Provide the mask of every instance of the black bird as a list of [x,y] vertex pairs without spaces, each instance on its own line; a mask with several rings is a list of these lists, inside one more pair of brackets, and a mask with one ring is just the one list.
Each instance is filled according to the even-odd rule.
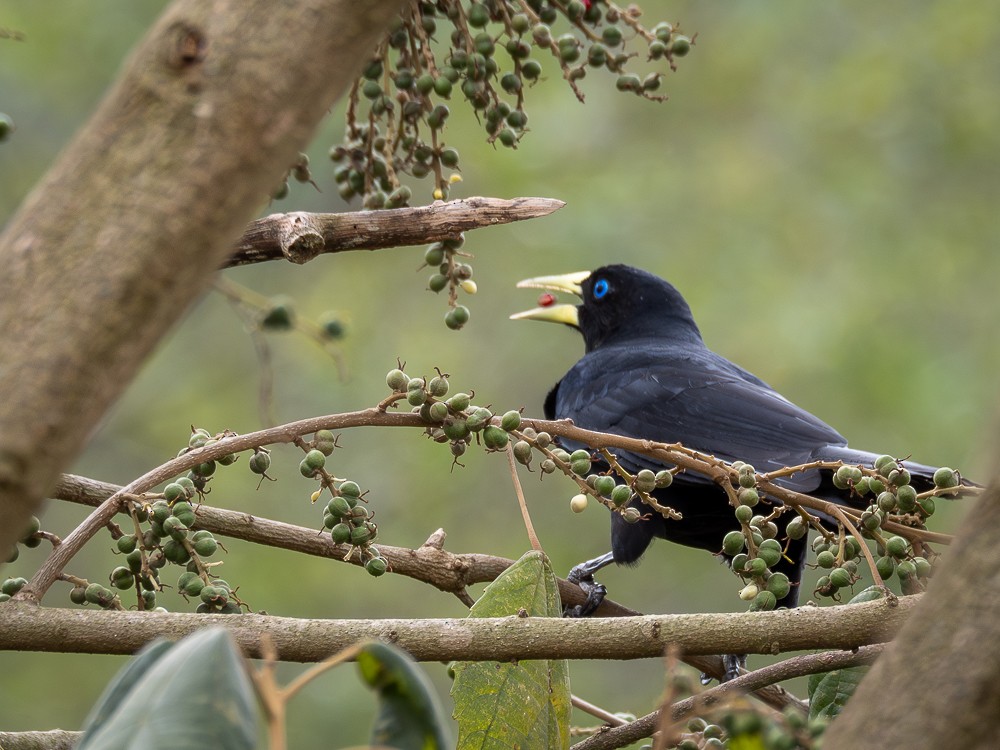
[[[624,265],[609,265],[590,272],[534,278],[520,282],[517,286],[575,293],[583,299],[579,306],[550,304],[511,317],[564,323],[581,331],[587,352],[549,393],[544,403],[546,418],[566,418],[583,428],[656,441],[675,442],[730,462],[742,460],[765,472],[818,460],[872,466],[877,454],[852,449],[836,430],[786,399],[760,379],[707,348],[685,300],[673,285],[647,272]],[[724,534],[740,527],[723,491],[708,478],[691,472],[680,472],[668,488],[655,491],[658,500],[683,514],[683,520],[668,520],[633,498],[633,504],[645,518],[631,525],[618,513],[611,514],[611,552],[575,567],[569,577],[588,590],[588,603],[570,614],[590,614],[604,597],[604,587],[593,582],[593,573],[612,562],[635,565],[655,537],[720,553]],[[787,488],[839,503],[868,505],[833,485],[831,472],[811,470],[780,481]],[[791,589],[777,606],[795,607],[806,550],[806,537],[790,542],[785,558],[775,567],[790,577]],[[618,461],[629,471],[669,468],[652,459],[627,452],[617,452]],[[935,468],[905,461],[916,488],[931,488]],[[784,527],[794,514],[785,512],[779,520],[779,539],[784,539]]]

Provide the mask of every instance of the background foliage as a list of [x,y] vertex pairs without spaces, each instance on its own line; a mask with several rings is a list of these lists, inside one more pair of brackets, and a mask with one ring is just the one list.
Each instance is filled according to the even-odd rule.
[[[537,416],[545,392],[580,354],[580,340],[572,332],[506,320],[509,313],[532,306],[534,297],[512,287],[525,276],[592,268],[610,261],[632,262],[669,278],[687,295],[708,343],[839,428],[856,446],[959,467],[970,477],[989,477],[986,443],[994,435],[1000,266],[995,190],[1000,150],[1000,19],[983,3],[914,2],[902,7],[859,2],[731,5],[647,0],[645,20],[677,20],[698,37],[694,51],[662,88],[672,99],[660,106],[615,91],[613,78],[591,74],[582,84],[588,103],[582,107],[559,79],[542,82],[527,99],[532,127],[516,152],[491,149],[471,116],[455,106],[446,137],[462,154],[464,180],[451,195],[542,195],[566,199],[568,206],[550,218],[469,235],[480,293],[470,300],[473,321],[460,333],[445,329],[444,301],[426,291],[421,248],[322,257],[304,270],[279,264],[229,271],[231,277],[267,294],[291,293],[307,315],[338,309],[349,327],[342,350],[351,375],[342,382],[331,360],[301,338],[274,336],[278,419],[363,408],[385,395],[384,374],[401,357],[412,373],[444,369],[456,388],[473,388],[500,409],[522,406]],[[0,220],[5,220],[95,104],[128,50],[164,3],[73,2],[53,13],[26,3],[0,3],[0,27],[23,30],[26,42],[0,40],[0,109],[13,117],[19,129],[0,149]],[[123,483],[184,446],[190,426],[247,431],[256,428],[257,364],[239,320],[218,295],[203,301],[154,358],[100,430],[75,470],[100,479]],[[370,430],[345,434],[330,467],[370,488],[383,542],[416,547],[439,525],[449,531],[449,549],[517,556],[526,549],[503,458],[468,453],[467,468],[450,471],[447,451],[412,434]],[[255,610],[302,617],[447,616],[465,613],[459,601],[389,575],[374,581],[361,570],[233,542],[223,572]],[[120,658],[1,653],[0,728],[77,728]],[[608,570],[602,578],[616,599],[650,613],[740,609],[737,580],[704,554],[659,544],[638,571]],[[275,450],[273,483],[259,489],[243,466],[220,473],[210,502],[305,525],[320,525],[322,510],[307,501],[313,485],[298,476],[296,450]],[[558,572],[607,549],[607,517],[599,510],[568,516],[568,484],[525,481],[539,533]],[[290,727],[302,743],[320,733],[343,744],[364,741],[367,717],[352,738],[343,717],[375,712],[350,667],[313,685],[292,708]],[[658,693],[660,665],[573,665],[573,690],[610,709],[649,710]],[[310,152],[319,189],[293,183],[291,196],[265,210],[344,210],[325,159],[342,126],[339,112],[329,119]],[[77,559],[68,572],[99,578],[117,562],[99,542]],[[43,527],[64,535],[83,516],[83,509],[52,506]],[[27,551],[4,574],[27,574],[41,559],[41,550]],[[45,603],[62,606],[69,588],[60,584]],[[417,184],[413,203],[429,201],[429,186]],[[960,509],[935,525],[947,531]],[[428,667],[444,688],[443,669]],[[342,713],[326,710],[334,694]]]

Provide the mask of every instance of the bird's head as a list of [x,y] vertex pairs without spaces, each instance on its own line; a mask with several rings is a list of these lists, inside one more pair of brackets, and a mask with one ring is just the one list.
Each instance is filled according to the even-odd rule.
[[554,304],[554,299],[548,296],[538,308],[512,315],[512,319],[541,320],[569,325],[581,331],[588,352],[603,345],[641,338],[673,339],[679,341],[702,341],[688,305],[676,288],[664,280],[640,269],[620,264],[601,267],[593,271],[531,278],[517,283],[518,288],[534,288],[575,294],[582,299],[581,305]]

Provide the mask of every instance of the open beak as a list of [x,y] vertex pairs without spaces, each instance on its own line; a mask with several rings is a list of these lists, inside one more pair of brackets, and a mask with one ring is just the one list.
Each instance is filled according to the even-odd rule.
[[[582,296],[582,282],[590,275],[590,271],[583,271],[568,274],[536,277],[523,280],[517,283],[517,288],[533,288],[551,291],[572,293],[577,296]],[[510,318],[516,320],[537,320],[561,323],[578,328],[578,311],[577,306],[570,304],[559,304],[537,307],[531,310],[512,314]]]

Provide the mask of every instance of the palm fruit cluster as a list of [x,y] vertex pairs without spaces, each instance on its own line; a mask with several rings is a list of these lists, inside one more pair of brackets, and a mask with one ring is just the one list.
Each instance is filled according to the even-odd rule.
[[[159,493],[148,493],[139,501],[130,504],[128,509],[132,530],[128,533],[114,526],[116,554],[123,556],[123,563],[113,569],[108,577],[108,585],[75,578],[70,600],[79,605],[94,604],[104,608],[122,608],[121,593],[135,588],[135,607],[142,611],[159,608],[158,594],[168,587],[163,583],[164,569],[169,565],[184,567],[175,587],[182,596],[200,599],[197,611],[230,614],[241,613],[241,603],[228,583],[212,574],[213,568],[221,563],[209,561],[222,546],[209,530],[195,528],[198,518],[197,505],[209,490],[208,485],[219,466],[229,466],[237,461],[237,454],[229,454],[219,459],[196,464],[187,474],[167,483]],[[193,428],[187,444],[178,455],[210,445],[234,433],[225,432],[215,435],[201,428]]]
[[428,426],[427,433],[435,441],[449,444],[455,463],[463,455],[471,444],[477,440],[489,451],[497,451],[505,449],[520,423],[520,412],[511,410],[498,417],[489,407],[476,405],[472,402],[473,394],[464,392],[450,393],[449,375],[440,373],[428,380],[423,377],[410,377],[400,367],[392,370],[386,375],[386,383],[394,394],[405,399],[411,407],[413,413],[417,413]]
[[312,495],[311,500],[316,503],[326,490],[333,496],[324,507],[323,518],[324,529],[329,532],[334,543],[350,545],[351,553],[357,550],[366,571],[375,578],[382,575],[388,570],[388,563],[373,543],[378,534],[378,527],[373,518],[373,512],[369,510],[361,488],[356,482],[346,479],[338,479],[327,471],[327,459],[337,446],[336,438],[330,430],[320,430],[315,433],[312,442],[299,445],[307,452],[299,465],[300,473],[305,477],[319,480],[320,486]]
[[[959,473],[949,468],[938,469],[933,478],[934,489],[919,493],[911,484],[911,478],[903,463],[888,455],[878,457],[872,468],[844,465],[834,471],[833,485],[868,501],[868,505],[855,520],[857,531],[874,545],[876,573],[884,581],[897,578],[905,594],[922,590],[931,572],[935,554],[928,545],[908,539],[885,528],[888,522],[919,529],[925,528],[925,521],[935,510],[935,496],[951,492],[961,484]],[[804,510],[787,524],[784,539],[779,538],[779,530],[775,520],[780,513],[795,511],[777,505],[768,516],[754,511],[760,500],[754,466],[737,461],[732,466],[738,477],[736,517],[742,528],[728,533],[723,540],[722,553],[731,559],[732,568],[745,582],[739,596],[750,603],[751,610],[769,610],[790,590],[787,576],[770,570],[780,560],[786,542],[803,538],[812,526],[819,529],[818,521],[813,523]],[[841,528],[837,533],[823,529],[811,544],[816,567],[823,571],[813,592],[815,596],[839,599],[842,591],[849,590],[861,579],[866,563],[862,542],[848,530]]]
[[[349,93],[344,141],[330,150],[339,192],[346,201],[359,196],[366,210],[406,206],[413,194],[400,175],[433,179],[432,195],[437,201],[447,199],[451,185],[459,180],[459,152],[445,143],[444,132],[455,102],[465,102],[485,129],[488,142],[514,149],[527,130],[526,90],[545,75],[562,77],[582,102],[583,96],[578,83],[591,71],[603,69],[614,75],[618,90],[654,100],[665,99],[657,93],[665,70],[675,70],[675,60],[689,53],[693,41],[668,23],[645,26],[635,5],[624,9],[604,0],[441,0],[413,2],[389,30]],[[630,67],[640,57],[654,70],[641,78]],[[290,173],[301,181],[309,181],[308,166],[299,162]]]
[[472,278],[474,269],[467,261],[472,258],[469,254],[461,251],[464,241],[464,235],[433,243],[425,249],[424,264],[434,269],[434,273],[428,278],[428,288],[435,293],[448,289],[448,309],[444,319],[446,326],[452,330],[460,330],[470,320],[470,311],[466,306],[458,303],[459,290],[471,296],[477,292],[477,284]]

